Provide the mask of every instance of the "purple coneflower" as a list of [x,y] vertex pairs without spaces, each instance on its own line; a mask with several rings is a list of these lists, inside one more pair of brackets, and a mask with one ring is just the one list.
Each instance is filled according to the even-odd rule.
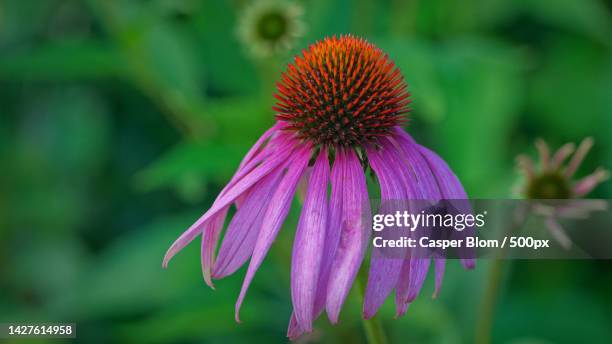
[[[325,309],[331,322],[336,324],[341,309],[366,253],[370,232],[368,225],[370,206],[366,182],[366,169],[371,168],[380,186],[382,200],[438,199],[466,199],[467,195],[456,176],[438,155],[415,142],[401,127],[410,102],[406,83],[392,61],[378,48],[364,40],[348,35],[324,39],[312,45],[290,63],[278,84],[275,125],[263,134],[247,154],[233,177],[221,192],[209,210],[175,241],[166,254],[163,265],[197,236],[202,235],[201,258],[204,280],[212,287],[212,281],[232,274],[249,260],[248,268],[236,305],[236,320],[239,321],[239,310],[251,282],[283,224],[299,182],[304,178],[306,187],[305,199],[295,235],[291,266],[291,294],[294,311],[289,325],[288,336],[294,338],[312,330],[312,323]],[[365,294],[363,313],[366,318],[372,317],[392,290],[396,290],[397,312],[400,316],[419,293],[430,264],[430,258],[400,259],[372,257]],[[445,263],[444,258],[435,258],[434,262],[436,295],[441,285]],[[227,228],[216,257],[215,252],[228,210],[233,204],[237,209]],[[473,267],[473,260],[463,260],[465,267]]]
[[[533,204],[531,208],[536,214],[544,216],[548,230],[551,234],[561,245],[567,249],[571,248],[572,242],[559,223],[558,218],[586,218],[591,211],[605,210],[607,206],[606,202],[598,200],[579,200],[588,194],[599,184],[609,178],[609,172],[601,168],[597,169],[592,173],[576,181],[572,180],[581,163],[593,145],[593,139],[589,137],[583,140],[576,150],[573,143],[567,143],[552,154],[547,143],[541,139],[537,140],[535,144],[539,154],[540,162],[540,169],[536,169],[534,161],[526,155],[518,155],[517,160],[518,167],[525,177],[526,183],[519,191],[525,198],[540,201]],[[546,202],[540,200],[569,200],[561,202]],[[564,163],[569,157],[568,165]]]

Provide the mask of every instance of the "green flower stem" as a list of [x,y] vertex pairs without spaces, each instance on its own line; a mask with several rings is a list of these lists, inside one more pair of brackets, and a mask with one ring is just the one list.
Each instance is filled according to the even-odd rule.
[[479,320],[478,320],[477,325],[475,341],[476,344],[487,344],[491,342],[491,332],[496,305],[499,292],[499,287],[501,283],[502,273],[505,263],[504,259],[495,259],[490,267],[486,289],[483,295],[483,300],[481,304]]
[[[492,328],[499,291],[503,275],[503,271],[506,264],[505,260],[508,250],[507,244],[499,253],[492,263],[489,271],[486,288],[484,292],[479,313],[479,317],[476,325],[475,344],[487,344],[491,343],[491,336]],[[513,220],[503,233],[507,236],[514,233],[520,229],[524,224],[527,218],[527,207],[520,206],[516,210]]]
[[[381,322],[377,315],[367,320],[362,317],[362,321],[368,344],[388,344],[387,337]],[[362,267],[356,279],[358,289],[361,297],[360,300],[363,300],[365,293],[365,288],[367,280],[367,273],[365,267]]]

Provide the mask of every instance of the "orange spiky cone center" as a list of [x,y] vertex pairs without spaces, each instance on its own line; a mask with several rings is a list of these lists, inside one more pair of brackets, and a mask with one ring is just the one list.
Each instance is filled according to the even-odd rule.
[[344,36],[327,38],[312,45],[307,49],[290,64],[278,84],[277,103],[273,108],[277,113],[276,118],[283,121],[303,139],[312,141],[316,144],[342,146],[355,146],[374,141],[379,137],[389,134],[393,128],[404,120],[403,114],[408,112],[409,96],[406,83],[395,65],[382,50],[362,39],[348,35]]

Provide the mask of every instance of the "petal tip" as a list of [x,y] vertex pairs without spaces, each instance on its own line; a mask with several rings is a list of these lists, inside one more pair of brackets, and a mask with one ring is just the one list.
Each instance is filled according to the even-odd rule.
[[411,302],[405,302],[396,307],[396,313],[394,318],[397,319],[405,315],[409,307],[410,303]]
[[339,314],[336,312],[331,312],[327,311],[328,313],[328,318],[331,324],[333,325],[337,325],[338,323],[339,318]]
[[291,316],[291,317],[287,332],[287,338],[288,338],[292,341],[298,338],[304,333],[297,322],[297,320],[294,312]]
[[296,314],[296,318],[298,326],[301,329],[302,333],[308,333],[312,332],[313,328],[312,324],[313,322],[312,317],[307,317],[304,319],[299,319]]
[[462,261],[462,266],[463,264],[464,269],[469,270],[471,270],[475,268],[475,264],[476,264],[474,260],[472,259],[467,259]]
[[418,295],[418,291],[410,291],[408,295],[405,300],[406,303],[410,303],[414,301],[417,297]]
[[203,269],[203,279],[207,286],[208,286],[212,289],[215,290],[215,287],[212,279],[210,270]]
[[162,268],[166,269],[168,266],[171,259],[173,258],[174,254],[172,247],[170,247],[164,256],[162,263]]

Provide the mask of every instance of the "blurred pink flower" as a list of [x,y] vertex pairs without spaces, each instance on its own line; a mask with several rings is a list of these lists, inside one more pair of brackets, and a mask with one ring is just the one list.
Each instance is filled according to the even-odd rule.
[[[562,202],[546,201],[535,202],[531,209],[537,214],[545,217],[547,227],[551,234],[561,245],[567,249],[571,248],[572,242],[563,229],[558,220],[562,218],[586,218],[591,212],[606,209],[607,205],[603,200],[580,200],[598,185],[609,178],[609,172],[601,168],[597,168],[594,172],[578,180],[572,178],[593,145],[593,138],[585,138],[576,149],[573,143],[567,143],[552,154],[548,145],[541,139],[537,140],[535,145],[539,153],[540,161],[540,168],[536,169],[534,161],[526,155],[518,155],[517,160],[518,168],[526,178],[526,182],[522,187],[520,191],[525,198],[536,200],[571,200]],[[563,163],[568,159],[570,159],[568,164]]]

